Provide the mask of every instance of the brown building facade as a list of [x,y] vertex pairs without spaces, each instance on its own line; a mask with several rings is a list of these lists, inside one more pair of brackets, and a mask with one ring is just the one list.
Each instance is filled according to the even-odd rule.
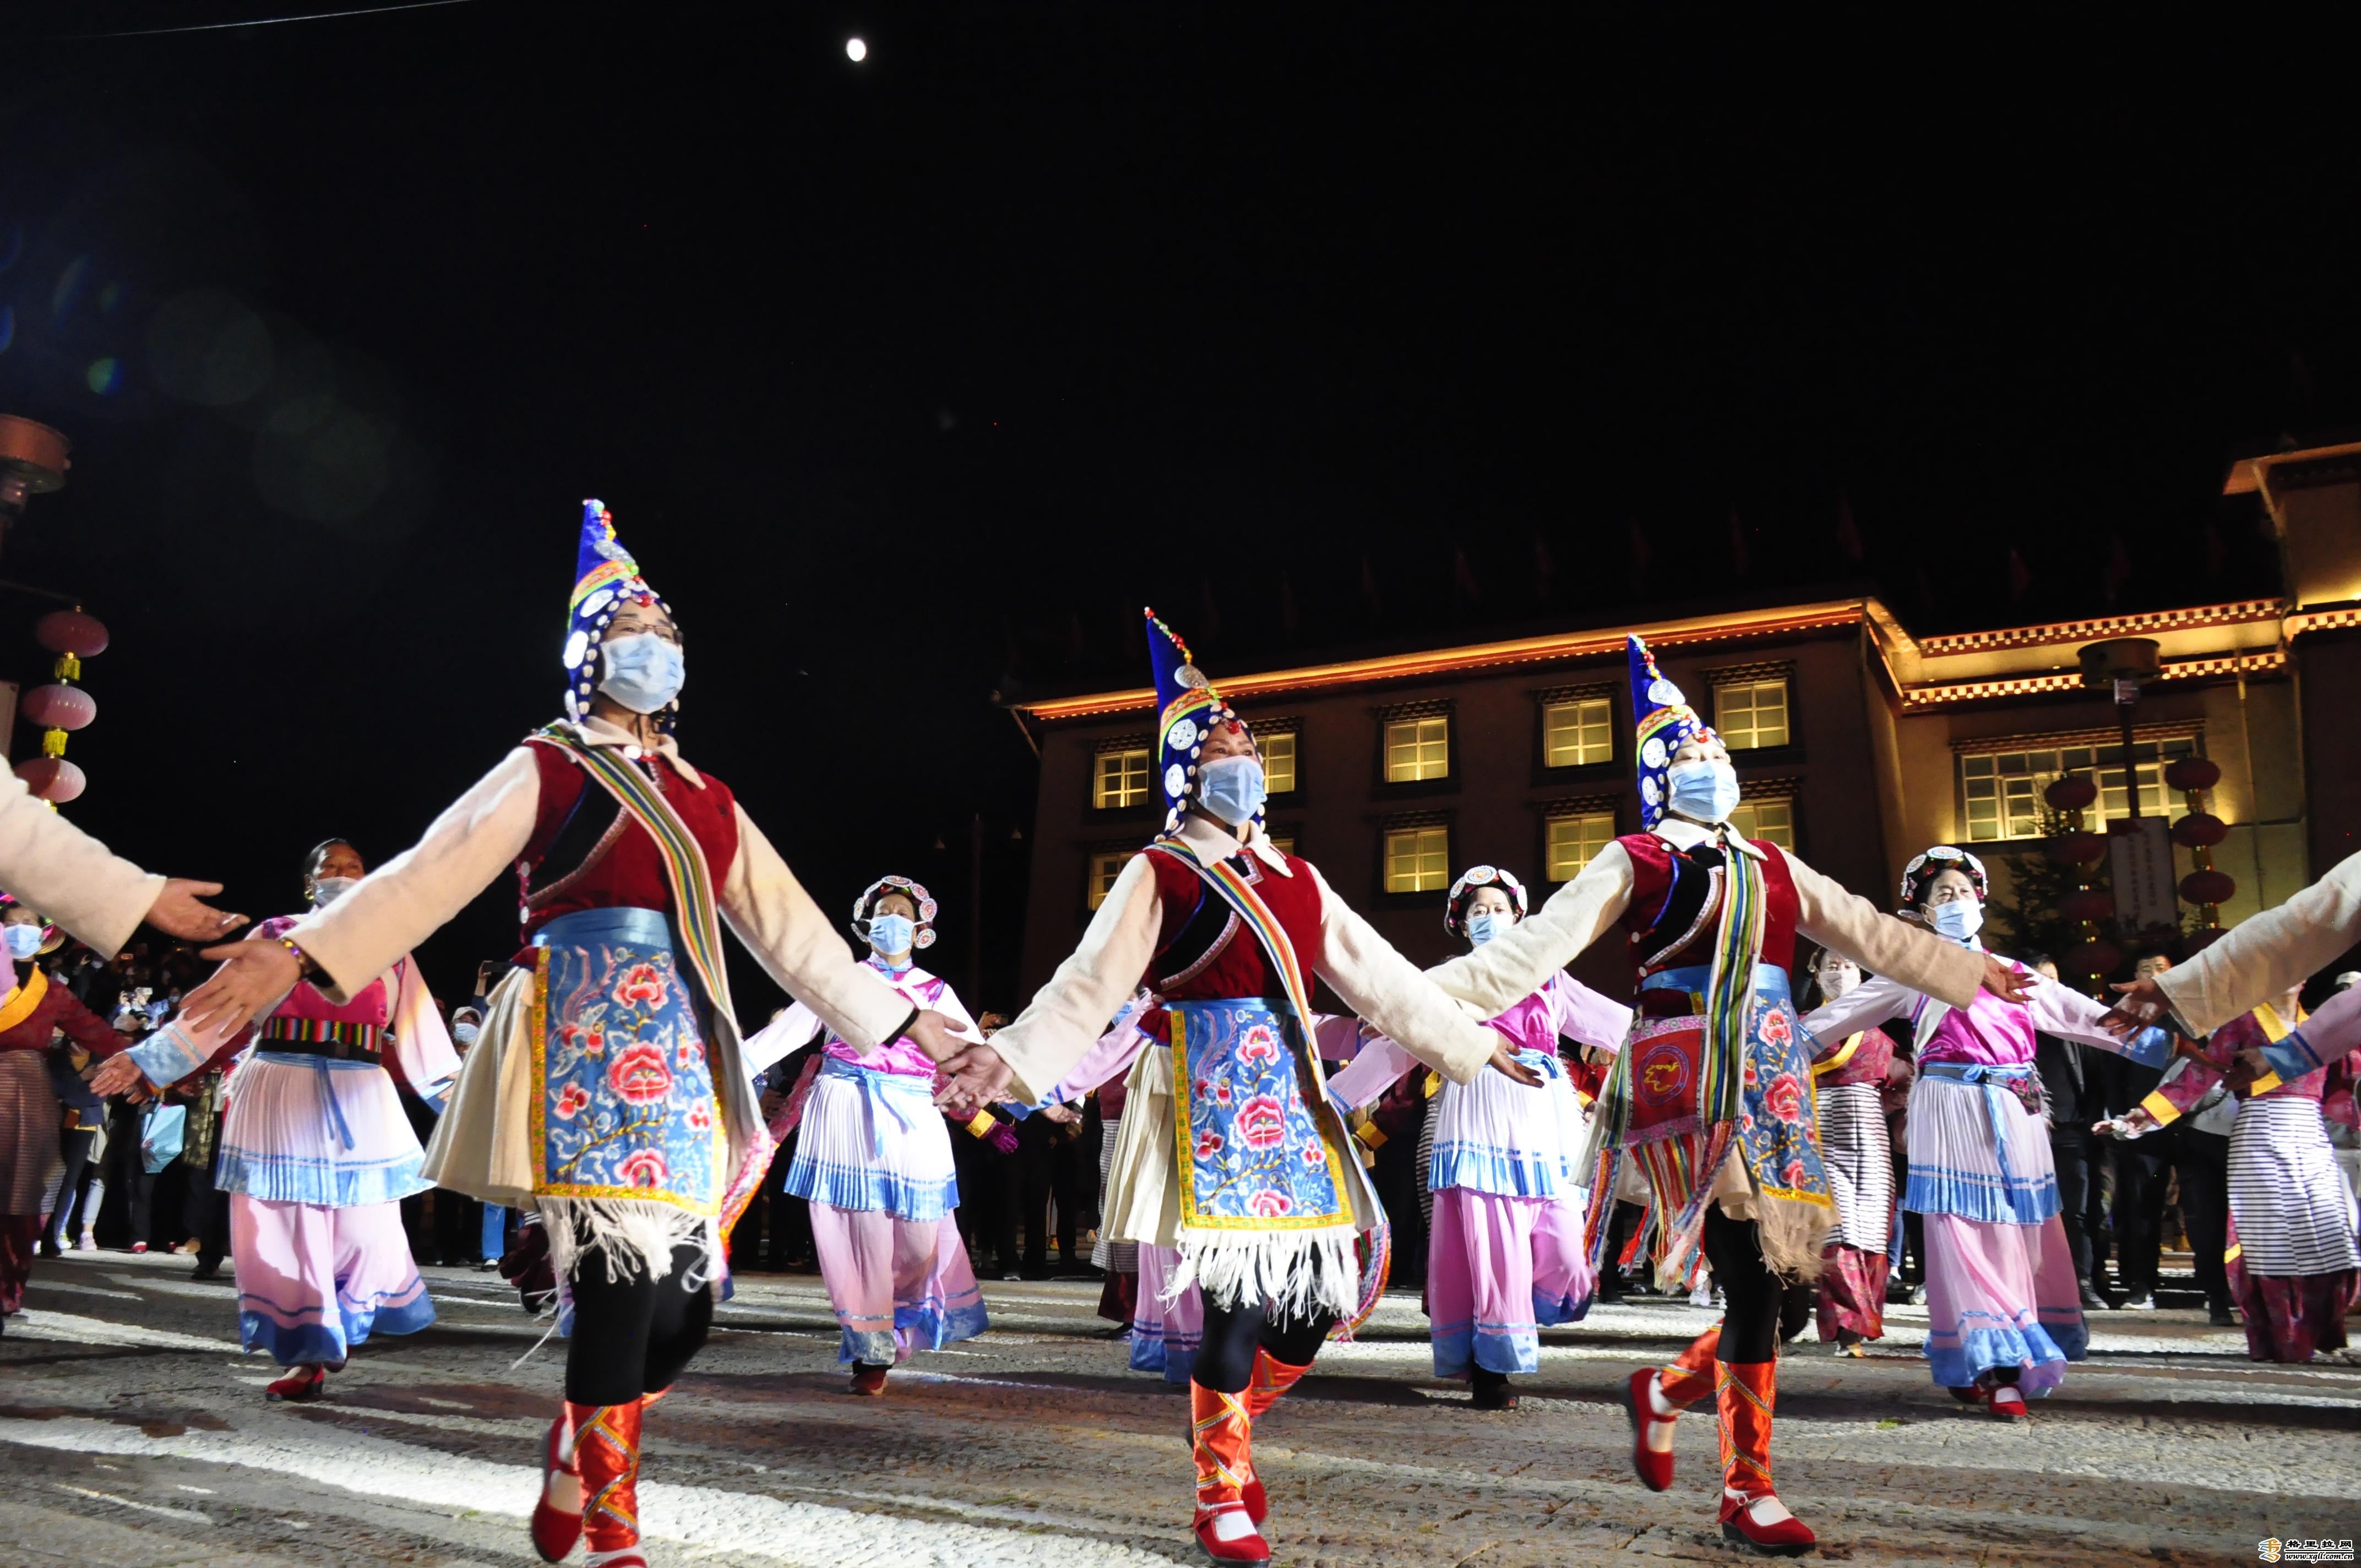
[[[1337,891],[1417,962],[1447,957],[1443,890],[1467,865],[1503,864],[1544,897],[1609,838],[1639,828],[1623,638],[1633,630],[1730,743],[1743,788],[1741,823],[1886,907],[1906,859],[1940,841],[1995,853],[2037,849],[2047,832],[2040,791],[2060,773],[2090,773],[2102,789],[2092,817],[2121,818],[2136,786],[2143,815],[2179,818],[2189,803],[2160,778],[2172,758],[2203,754],[2223,770],[2206,806],[2232,826],[2213,860],[2238,883],[2224,924],[2282,900],[2361,842],[2361,740],[2351,717],[2361,705],[2361,446],[2289,454],[2238,466],[2228,487],[2260,488],[2281,542],[2288,587],[2283,598],[1945,637],[1916,638],[1873,597],[1637,623],[1279,670],[1207,672],[1261,737],[1272,791],[1268,817],[1273,837],[1319,865]],[[1020,980],[1029,993],[1071,949],[1114,875],[1161,821],[1151,769],[1152,696],[1146,688],[1038,702],[1025,707],[1043,757]],[[2133,778],[2127,787],[2114,692],[2085,687],[2076,657],[2082,646],[2120,638],[2153,639],[2162,664],[2134,707]],[[1604,987],[1629,983],[1612,940],[1575,965],[1576,974]],[[2176,879],[2193,865],[2177,850]]]

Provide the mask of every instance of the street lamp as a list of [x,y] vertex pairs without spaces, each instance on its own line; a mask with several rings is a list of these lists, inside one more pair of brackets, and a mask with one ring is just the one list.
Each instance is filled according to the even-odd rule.
[[54,491],[61,488],[70,465],[68,438],[51,427],[20,417],[0,414],[0,539],[22,517],[28,496]]

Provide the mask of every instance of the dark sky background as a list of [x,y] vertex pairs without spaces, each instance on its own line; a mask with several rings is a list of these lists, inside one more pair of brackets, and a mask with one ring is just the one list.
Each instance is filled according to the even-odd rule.
[[[987,1004],[1009,1006],[1034,758],[993,697],[1142,683],[1141,603],[1178,624],[1214,675],[1349,649],[1644,616],[1695,604],[1876,590],[1919,632],[2275,592],[2270,542],[2217,491],[2227,455],[2361,422],[2350,84],[2233,66],[2218,39],[1731,35],[1702,16],[1628,31],[1553,7],[449,5],[372,16],[138,37],[126,33],[313,8],[192,0],[14,7],[0,30],[0,409],[56,423],[75,440],[73,478],[6,542],[0,576],[80,594],[115,636],[85,673],[100,718],[71,745],[92,786],[69,815],[149,866],[227,880],[234,906],[261,916],[293,906],[302,851],[334,832],[383,859],[555,706],[579,499],[598,494],[688,631],[686,753],[730,782],[831,913],[885,870],[928,882],[947,908],[941,968],[964,981],[968,823],[986,820]],[[498,889],[424,950],[444,991],[514,942],[512,894]],[[0,674],[42,679],[30,598],[0,592]]]

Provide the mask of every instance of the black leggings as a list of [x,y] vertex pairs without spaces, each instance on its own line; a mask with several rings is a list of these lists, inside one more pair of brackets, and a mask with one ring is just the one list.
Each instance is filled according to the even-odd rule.
[[1257,1349],[1265,1350],[1282,1365],[1305,1366],[1312,1363],[1335,1317],[1323,1310],[1308,1318],[1270,1318],[1262,1303],[1223,1307],[1207,1299],[1203,1308],[1202,1338],[1193,1364],[1192,1381],[1211,1390],[1233,1394],[1244,1391],[1250,1383]]
[[1727,1303],[1717,1359],[1731,1364],[1760,1364],[1774,1360],[1785,1283],[1763,1261],[1755,1222],[1730,1220],[1717,1205],[1708,1207],[1704,1223],[1703,1248]]
[[625,1277],[609,1278],[606,1255],[594,1245],[581,1253],[572,1285],[574,1317],[566,1363],[566,1397],[572,1403],[589,1406],[623,1405],[669,1387],[707,1341],[714,1301],[709,1288],[684,1289],[683,1276],[699,1263],[700,1249],[681,1245],[674,1250],[671,1271],[661,1280],[650,1280],[643,1267],[635,1267]]

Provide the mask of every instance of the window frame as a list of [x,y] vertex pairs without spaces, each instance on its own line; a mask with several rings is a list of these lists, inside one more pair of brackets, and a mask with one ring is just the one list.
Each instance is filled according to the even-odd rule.
[[[1779,847],[1800,858],[1805,854],[1804,815],[1801,806],[1804,780],[1795,774],[1741,781],[1741,807],[1775,802],[1784,804],[1789,811],[1789,843]],[[1746,835],[1751,839],[1761,835]]]
[[1266,766],[1266,784],[1269,797],[1274,801],[1289,802],[1299,798],[1302,793],[1304,762],[1301,718],[1296,717],[1269,719],[1247,718],[1247,725],[1256,737],[1258,751],[1268,741],[1282,736],[1290,738],[1293,750],[1293,769],[1291,784],[1285,791],[1269,786]]
[[[2030,845],[2041,842],[2040,817],[2048,808],[2042,795],[2047,784],[2069,773],[2090,776],[2101,793],[2083,815],[2086,828],[2103,833],[2108,822],[2121,818],[2107,812],[2107,788],[2099,775],[2125,771],[2119,729],[2092,729],[1987,737],[1952,743],[1956,841],[1963,845]],[[2142,815],[2161,815],[2169,824],[2189,811],[2185,797],[2162,782],[2162,768],[2183,757],[2206,755],[2203,723],[2180,720],[2134,728],[2131,779],[2142,788]],[[1993,838],[1976,838],[1971,783],[1988,776],[1993,783],[1992,820],[1999,830]],[[2016,773],[2001,773],[2000,759],[2045,758],[2055,761],[2056,772],[2030,767]],[[2009,811],[2007,780],[2026,781],[2026,812]],[[1990,760],[1993,772],[1971,781],[1970,763]],[[2155,769],[2154,804],[2138,774]],[[2020,821],[2033,829],[2021,837],[2007,829]],[[2113,762],[2102,760],[2111,751],[2117,754]]]
[[[1555,781],[1609,774],[1627,760],[1632,742],[1618,716],[1619,688],[1609,683],[1588,683],[1538,689],[1530,693],[1534,704],[1533,732],[1533,771],[1537,780]],[[1598,761],[1559,763],[1551,761],[1549,743],[1549,714],[1553,708],[1596,701],[1606,703],[1608,755]]]
[[[1392,705],[1370,710],[1375,725],[1372,762],[1373,789],[1381,799],[1423,795],[1456,793],[1459,787],[1460,744],[1457,733],[1455,702],[1442,700]],[[1394,780],[1389,774],[1389,729],[1398,723],[1440,719],[1443,723],[1444,773],[1438,777],[1412,780]]]
[[1560,821],[1602,817],[1609,818],[1609,839],[1620,837],[1624,829],[1624,799],[1621,795],[1596,795],[1563,798],[1543,803],[1539,806],[1537,828],[1537,863],[1541,869],[1541,886],[1553,889],[1572,879],[1554,876],[1550,855],[1551,825]]
[[[1447,896],[1458,846],[1455,814],[1444,811],[1397,813],[1377,821],[1372,902],[1379,906],[1395,907],[1437,906]],[[1389,887],[1389,843],[1397,835],[1413,831],[1440,831],[1443,836],[1442,850],[1443,867],[1441,883],[1435,888],[1395,891]]]
[[[1091,818],[1102,820],[1129,814],[1150,814],[1159,808],[1162,797],[1157,774],[1158,751],[1154,736],[1132,734],[1102,739],[1093,744],[1085,775],[1085,809]],[[1099,785],[1103,758],[1142,751],[1146,759],[1145,792],[1137,801],[1117,804],[1101,804]]]

